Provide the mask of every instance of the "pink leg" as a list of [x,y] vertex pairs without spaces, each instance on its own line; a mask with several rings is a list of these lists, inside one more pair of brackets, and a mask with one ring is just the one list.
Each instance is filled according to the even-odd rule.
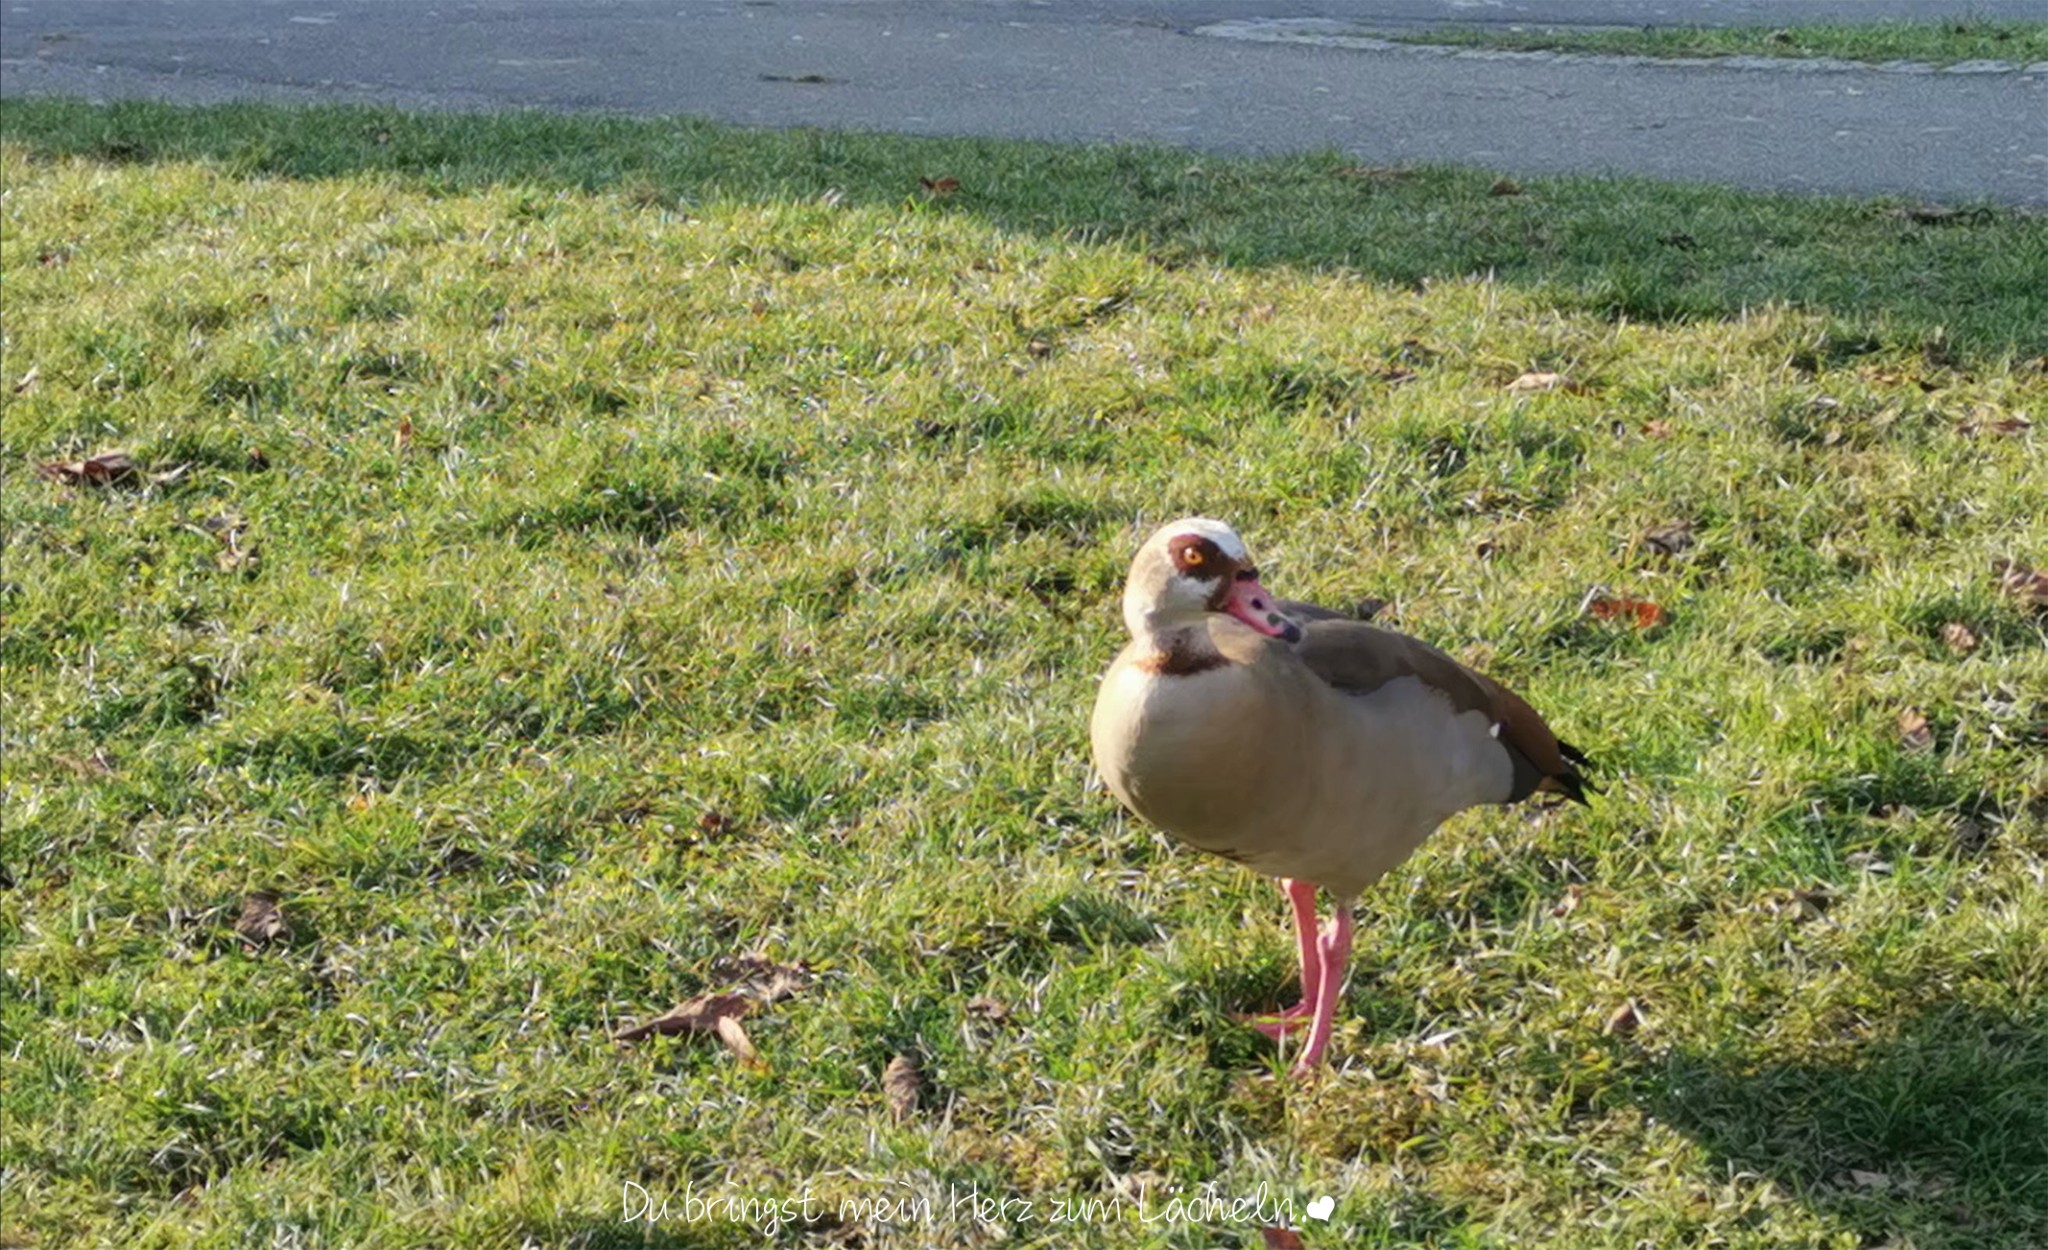
[[1329,1042],[1352,942],[1353,919],[1351,900],[1345,899],[1338,902],[1330,933],[1319,936],[1320,978],[1308,1040],[1292,1071],[1296,1078],[1303,1078],[1317,1066]]
[[1306,1024],[1314,1012],[1320,986],[1321,964],[1316,906],[1316,886],[1310,883],[1282,878],[1279,884],[1291,903],[1297,936],[1303,998],[1297,1004],[1274,1015],[1255,1014],[1238,1017],[1257,1031],[1277,1040]]

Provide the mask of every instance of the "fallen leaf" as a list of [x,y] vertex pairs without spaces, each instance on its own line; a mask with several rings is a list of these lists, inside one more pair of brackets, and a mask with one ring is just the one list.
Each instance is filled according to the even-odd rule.
[[396,429],[394,440],[395,451],[400,454],[406,453],[410,448],[412,443],[414,430],[413,424],[409,416],[401,417]]
[[40,368],[38,364],[30,368],[13,384],[12,389],[13,393],[19,395],[29,393],[35,388],[40,376]]
[[1628,1036],[1634,1034],[1642,1025],[1643,1019],[1639,1009],[1633,1000],[1626,1000],[1609,1015],[1604,1024],[1602,1031],[1605,1036]]
[[1353,166],[1335,170],[1337,176],[1361,180],[1384,181],[1402,181],[1410,179],[1414,176],[1414,171],[1406,167]]
[[1692,524],[1688,519],[1675,522],[1653,528],[1645,533],[1644,542],[1657,553],[1667,556],[1676,556],[1682,554],[1693,546],[1695,540]]
[[2003,559],[1993,563],[1993,574],[1998,577],[2001,590],[2018,601],[2021,606],[2038,610],[2048,610],[2048,574],[2036,570],[2015,560]]
[[898,1055],[889,1062],[882,1077],[882,1088],[893,1118],[899,1122],[907,1119],[915,1112],[922,1088],[922,1079],[914,1062],[906,1056]]
[[1582,899],[1583,887],[1577,884],[1568,885],[1562,897],[1549,910],[1549,915],[1555,918],[1563,918],[1574,912]]
[[91,756],[81,757],[59,754],[52,757],[54,762],[73,774],[83,778],[96,779],[107,777],[113,774],[112,760],[103,749],[95,749]]
[[1523,189],[1519,183],[1509,177],[1502,177],[1495,181],[1489,188],[1489,195],[1498,197],[1511,196],[1517,196],[1523,194]]
[[255,891],[246,896],[241,914],[235,926],[236,932],[251,943],[260,945],[288,936],[290,931],[288,923],[282,911],[279,896],[269,891]]
[[754,1001],[746,995],[737,993],[719,993],[694,997],[676,1006],[664,1014],[644,1023],[615,1033],[614,1041],[633,1042],[655,1034],[670,1035],[689,1033],[720,1033],[719,1020],[743,1016],[751,1010]]
[[1027,354],[1033,358],[1044,359],[1052,354],[1054,345],[1050,339],[1042,335],[1034,335],[1026,344]]
[[719,1015],[713,1021],[715,1033],[727,1046],[741,1063],[753,1067],[766,1067],[737,1017],[732,1015]]
[[1665,610],[1653,601],[1609,594],[1596,589],[1586,600],[1584,610],[1598,620],[1618,620],[1626,622],[1641,630],[1648,630],[1662,623],[1666,618]]
[[1303,1250],[1304,1244],[1299,1235],[1293,1230],[1276,1226],[1265,1226],[1260,1229],[1265,1250]]
[[1667,421],[1662,419],[1654,419],[1644,423],[1641,427],[1641,432],[1644,436],[1654,438],[1668,438],[1672,432],[1671,424]]
[[1492,539],[1483,539],[1474,547],[1476,557],[1483,560],[1491,558],[1500,551],[1500,544]]
[[1522,374],[1509,383],[1506,390],[1519,393],[1536,393],[1562,390],[1569,393],[1584,393],[1584,386],[1557,372],[1531,371]]
[[811,974],[806,965],[780,963],[763,954],[757,952],[715,960],[708,972],[714,982],[726,984],[731,991],[742,994],[765,1006],[793,996],[808,985]]
[[1000,1022],[1008,1017],[1010,1010],[1003,1002],[989,995],[978,995],[970,1000],[967,1005],[968,1013],[992,1022]]
[[1919,709],[1910,707],[1898,713],[1897,724],[1902,743],[1909,751],[1920,753],[1932,750],[1935,744],[1934,735],[1925,717]]
[[136,475],[136,465],[127,453],[120,451],[107,451],[77,462],[62,463],[54,462],[38,465],[38,471],[45,477],[67,484],[112,485],[128,481]]
[[938,178],[920,177],[920,184],[926,193],[933,198],[942,198],[956,193],[962,187],[958,178],[950,176],[943,176]]
[[1960,622],[1952,621],[1943,625],[1940,631],[1941,640],[1951,651],[1960,656],[1965,656],[1975,651],[1979,645],[1979,638],[1968,626]]
[[1971,418],[1957,425],[1958,432],[1967,435],[1987,434],[2004,435],[2014,435],[2023,433],[2032,428],[2032,421],[2026,413],[2006,414],[1995,408],[1984,406],[1973,411]]
[[716,836],[730,831],[733,826],[731,818],[716,810],[707,810],[697,819],[697,830],[705,836]]

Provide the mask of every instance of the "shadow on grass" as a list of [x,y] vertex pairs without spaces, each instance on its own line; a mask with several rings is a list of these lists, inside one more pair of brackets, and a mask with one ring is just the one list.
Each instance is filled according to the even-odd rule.
[[[240,105],[198,107],[37,99],[0,104],[0,135],[43,156],[84,156],[112,162],[207,159],[244,175],[324,178],[374,174],[401,177],[442,193],[495,184],[613,192],[641,205],[680,208],[714,200],[819,200],[978,217],[1001,229],[1140,247],[1158,263],[1341,268],[1402,285],[1481,273],[1541,291],[1561,305],[1621,320],[1662,322],[1733,316],[1771,302],[1825,313],[1829,331],[1798,354],[1818,360],[1891,342],[1928,348],[1932,359],[2048,352],[2048,215],[1983,205],[1966,212],[1911,212],[1894,203],[1769,195],[1635,179],[1535,179],[1507,194],[1486,172],[1445,168],[1364,170],[1337,152],[1251,160],[1148,147],[1073,147],[1015,141],[930,139],[809,130],[762,132],[698,121],[528,112],[474,115]],[[932,199],[921,180],[957,179],[958,191]]]
[[1726,1171],[1770,1177],[1855,1228],[1872,1244],[1885,1240],[1922,1247],[2048,1244],[2048,1233],[2048,1018],[2024,1019],[1972,1008],[1956,1007],[1925,1014],[1881,1039],[1845,1046],[1824,1062],[1759,1064],[1742,1055],[1678,1052],[1648,1078],[1648,1109],[1701,1144]]

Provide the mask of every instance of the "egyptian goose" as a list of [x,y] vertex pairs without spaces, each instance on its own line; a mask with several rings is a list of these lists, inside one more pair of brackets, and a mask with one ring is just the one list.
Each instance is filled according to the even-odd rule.
[[[1222,521],[1189,517],[1158,529],[1137,552],[1123,593],[1122,612],[1132,638],[1102,679],[1090,724],[1094,762],[1106,785],[1128,808],[1184,842],[1279,879],[1297,928],[1303,997],[1295,1007],[1253,1024],[1277,1040],[1307,1023],[1308,1036],[1293,1073],[1301,1077],[1319,1062],[1328,1043],[1352,941],[1352,905],[1359,892],[1407,858],[1448,816],[1475,805],[1511,803],[1545,791],[1586,802],[1585,755],[1559,739],[1525,700],[1421,641],[1310,605],[1275,599],[1264,587],[1241,538]],[[1317,922],[1317,887],[1332,894],[1336,912],[1327,932]]]

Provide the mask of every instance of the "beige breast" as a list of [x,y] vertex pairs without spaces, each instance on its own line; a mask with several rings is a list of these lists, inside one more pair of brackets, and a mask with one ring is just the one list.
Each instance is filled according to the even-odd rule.
[[1458,710],[1440,691],[1414,676],[1385,681],[1366,694],[1349,693],[1325,682],[1285,643],[1261,637],[1233,620],[1216,616],[1205,626],[1224,662],[1192,672],[1161,672],[1156,653],[1141,641],[1128,646],[1103,680],[1090,724],[1096,768],[1112,791],[1135,812],[1183,841],[1275,876],[1315,882],[1342,896],[1354,894],[1404,859],[1446,816],[1471,805],[1503,800],[1512,786],[1511,770],[1484,713]]

